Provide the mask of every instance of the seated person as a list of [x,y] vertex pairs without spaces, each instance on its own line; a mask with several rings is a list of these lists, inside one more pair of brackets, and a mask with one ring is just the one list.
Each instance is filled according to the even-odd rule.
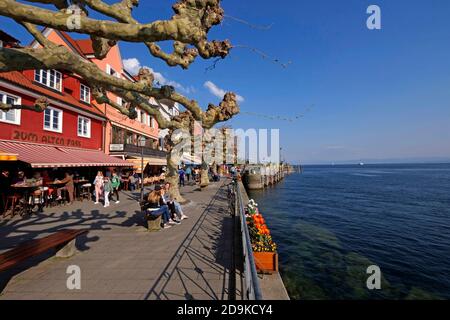
[[163,189],[165,190],[164,196],[163,197],[164,201],[169,207],[173,213],[176,213],[178,220],[181,221],[188,218],[183,212],[181,205],[176,201],[172,199],[171,199],[169,191],[171,186],[170,182],[166,182]]
[[21,184],[26,183],[26,179],[24,171],[18,171],[17,176],[12,179],[12,183],[15,184]]
[[163,199],[165,191],[158,184],[154,190],[150,193],[148,197],[148,201],[145,207],[147,214],[155,217],[162,216],[164,224],[163,223],[163,228],[170,228],[174,224],[180,223],[175,221],[171,219],[168,205],[165,204]]
[[40,187],[32,192],[32,193],[34,201],[38,206],[39,207],[39,211],[42,212],[43,211],[44,195],[43,182],[43,178],[40,173],[41,172],[36,171],[33,175],[33,176],[32,180],[36,181],[34,182],[36,186]]

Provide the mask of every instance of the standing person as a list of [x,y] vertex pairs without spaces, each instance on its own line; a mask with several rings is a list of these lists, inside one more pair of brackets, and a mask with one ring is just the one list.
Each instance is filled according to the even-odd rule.
[[236,167],[233,165],[230,170],[231,177],[234,178],[236,177],[236,172],[237,174]]
[[113,173],[113,175],[111,181],[113,190],[112,193],[116,196],[116,200],[115,203],[118,204],[120,203],[119,195],[120,179],[118,175],[116,170],[114,168]]
[[190,166],[189,165],[186,169],[186,172],[185,172],[188,184],[190,182],[190,178],[192,173],[192,170]]
[[103,193],[103,178],[104,180],[103,173],[100,171],[98,171],[98,172],[93,184],[94,184],[95,188],[95,194],[96,200],[95,204],[98,204],[100,195]]
[[64,184],[64,186],[60,188],[57,189],[57,199],[55,200],[61,200],[62,198],[61,194],[62,190],[67,190],[69,197],[70,204],[71,203],[73,203],[74,199],[74,185],[73,176],[71,173],[67,172],[65,173],[65,177],[62,181],[56,181]]
[[140,174],[136,173],[138,172],[136,170],[133,175],[135,179],[135,189],[140,189],[141,183],[141,178]]
[[185,186],[185,172],[183,168],[181,167],[178,172],[179,174],[179,186]]
[[109,196],[110,194],[113,190],[113,186],[111,181],[108,177],[104,177],[103,185],[104,193],[104,206],[105,208],[110,206]]
[[136,189],[136,184],[137,180],[135,176],[136,175],[131,175],[128,177],[129,189],[131,191],[137,190]]
[[197,168],[195,168],[195,182],[197,182],[200,178],[200,170],[197,166]]
[[4,169],[3,169],[0,175],[0,212],[4,212],[6,209],[5,207],[7,198],[10,193],[11,189],[12,179],[10,178],[10,174],[8,170]]

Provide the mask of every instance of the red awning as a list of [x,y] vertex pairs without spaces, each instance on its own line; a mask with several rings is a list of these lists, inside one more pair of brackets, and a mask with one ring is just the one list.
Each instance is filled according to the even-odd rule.
[[54,146],[29,143],[6,141],[2,140],[0,143],[0,150],[18,155],[18,160],[28,163],[34,168],[63,167],[116,167],[120,166],[131,167],[134,165],[124,160],[106,155],[101,151],[82,149],[78,149]]

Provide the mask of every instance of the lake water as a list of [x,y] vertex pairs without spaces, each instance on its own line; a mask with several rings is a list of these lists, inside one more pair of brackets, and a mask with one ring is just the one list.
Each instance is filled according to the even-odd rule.
[[[292,299],[420,299],[433,298],[450,299],[450,164],[412,165],[319,166],[306,166],[302,174],[292,174],[275,186],[262,191],[251,191],[250,196],[255,199],[279,247],[281,275]],[[378,265],[382,273],[382,290],[367,290],[366,281],[369,276],[366,272],[369,265]]]

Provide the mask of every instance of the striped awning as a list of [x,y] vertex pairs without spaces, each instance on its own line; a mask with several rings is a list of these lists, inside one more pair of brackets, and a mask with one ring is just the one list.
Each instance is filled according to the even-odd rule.
[[34,168],[65,167],[131,167],[130,163],[124,160],[106,155],[103,151],[70,148],[47,145],[0,140],[0,150],[9,153],[16,154],[18,160],[28,163]]
[[[167,162],[166,158],[158,158],[144,157],[144,169],[147,165],[162,166],[166,166]],[[139,173],[141,172],[141,158],[130,158],[126,160],[132,165],[135,170]]]
[[191,155],[192,154],[187,153],[183,153],[182,157],[181,158],[181,162],[188,165],[200,165],[202,164],[202,160],[200,157]]

